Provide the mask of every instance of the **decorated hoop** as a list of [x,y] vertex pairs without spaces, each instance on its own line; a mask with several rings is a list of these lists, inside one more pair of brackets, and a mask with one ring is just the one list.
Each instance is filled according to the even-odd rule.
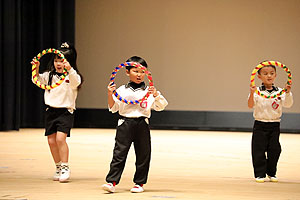
[[[153,80],[150,71],[147,70],[147,68],[138,63],[134,62],[126,62],[119,65],[119,66],[114,69],[110,77],[110,82],[113,82],[110,84],[114,84],[115,77],[118,71],[123,68],[127,66],[131,66],[139,68],[143,70],[147,76],[149,81],[149,85],[152,86],[153,86]],[[113,92],[113,93],[116,97],[119,100],[127,104],[138,104],[147,99],[149,96],[150,95],[149,92],[141,99],[137,100],[127,100],[119,95],[116,91],[115,89]]]
[[[265,61],[256,66],[254,70],[252,72],[250,82],[251,80],[251,86],[255,86],[255,76],[258,71],[263,67],[268,65],[280,67],[286,72],[288,77],[287,84],[290,85],[292,84],[292,76],[290,70],[283,64],[279,62],[275,61]],[[256,90],[256,93],[260,96],[264,97],[265,98],[275,98],[281,95],[285,92],[286,92],[286,90],[285,88],[283,89],[277,93],[273,95],[266,95],[261,93],[260,91]]]
[[[49,90],[54,88],[60,85],[61,85],[68,73],[67,69],[65,67],[64,70],[63,75],[60,76],[60,80],[57,82],[51,85],[47,85],[43,84],[38,80],[37,76],[36,67],[37,67],[36,64],[33,64],[32,67],[32,77],[35,84],[39,87],[43,89],[45,89]],[[39,61],[42,56],[48,53],[54,53],[60,57],[62,60],[63,58],[62,62],[66,61],[64,56],[60,51],[53,48],[49,48],[49,49],[44,50],[36,56],[33,60],[35,62]]]

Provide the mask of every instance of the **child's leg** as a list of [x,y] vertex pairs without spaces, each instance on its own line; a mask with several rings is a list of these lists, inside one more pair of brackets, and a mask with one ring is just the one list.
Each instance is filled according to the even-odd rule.
[[62,163],[68,163],[69,151],[68,145],[66,141],[67,134],[62,132],[60,132],[58,131],[56,135],[56,141],[59,151],[59,153],[61,160]]
[[59,132],[58,130],[56,140],[58,146],[59,152],[61,159],[61,173],[59,179],[60,182],[68,182],[68,180],[70,176],[70,171],[68,161],[69,154],[69,150],[68,145],[66,141],[67,134],[62,132]]
[[129,120],[125,120],[122,124],[117,127],[116,135],[115,140],[115,146],[113,152],[113,157],[110,166],[110,170],[106,178],[107,183],[111,183],[115,182],[115,184],[118,184],[120,180],[122,173],[124,169],[127,156],[129,150],[132,142],[132,133],[133,129],[132,128],[131,121]]
[[277,123],[275,127],[274,126],[274,131],[271,133],[269,143],[267,154],[268,157],[267,162],[267,174],[272,177],[276,176],[277,166],[278,161],[280,156],[281,150],[281,146],[279,140],[280,131],[279,122],[277,127]]
[[144,118],[140,120],[138,126],[135,136],[134,141],[134,145],[136,157],[136,170],[133,181],[137,184],[141,185],[146,183],[147,181],[150,163],[151,155],[151,139],[149,125],[145,122]]
[[53,159],[56,165],[56,170],[54,175],[53,178],[54,181],[58,181],[60,177],[61,169],[61,160],[59,152],[59,149],[57,144],[56,139],[57,134],[55,133],[47,136],[48,140],[48,142]]
[[263,122],[259,122],[255,121],[252,138],[252,161],[254,169],[254,173],[255,177],[265,177],[266,175],[267,160],[265,155],[267,143],[267,136],[268,132],[265,131],[263,126]]
[[59,163],[61,160],[58,146],[56,140],[56,136],[57,134],[55,133],[47,136],[48,142],[52,156],[55,163]]

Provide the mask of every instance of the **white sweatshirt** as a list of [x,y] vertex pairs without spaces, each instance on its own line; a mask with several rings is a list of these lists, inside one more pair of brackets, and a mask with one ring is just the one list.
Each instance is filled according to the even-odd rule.
[[[45,90],[44,96],[45,104],[52,107],[59,108],[68,108],[70,112],[71,112],[76,109],[75,107],[75,103],[77,96],[78,89],[77,88],[80,84],[81,83],[81,79],[78,73],[72,67],[69,71],[69,73],[66,77],[62,84],[53,89],[49,90]],[[43,74],[39,74],[38,80],[43,84],[48,84],[49,76],[49,72],[44,72]],[[52,82],[52,84],[60,80],[60,77],[57,75],[53,75]]]
[[[254,110],[253,115],[255,119],[256,120],[264,122],[280,122],[280,119],[282,115],[282,108],[284,107],[289,108],[292,106],[293,102],[293,97],[291,92],[287,93],[284,93],[280,96],[274,99],[267,99],[258,95],[258,94],[254,93]],[[271,93],[266,90],[262,87],[257,87],[257,91],[258,89],[262,94],[269,95],[273,95],[278,92],[282,90],[281,88],[273,87],[277,90],[273,90]]]
[[[162,111],[168,104],[167,100],[158,92],[159,94],[158,96],[154,98],[152,94],[150,95],[149,95],[148,99],[144,101],[139,104],[133,105],[131,104],[129,105],[119,100],[113,95],[114,100],[115,102],[113,107],[108,110],[113,113],[118,112],[122,116],[130,118],[134,118],[143,117],[150,118],[151,114],[151,108],[152,108],[156,111]],[[144,97],[148,91],[149,86],[144,89],[140,88],[136,89],[135,90],[127,85],[122,85],[117,89],[117,93],[123,98],[130,101],[131,100],[138,100]]]

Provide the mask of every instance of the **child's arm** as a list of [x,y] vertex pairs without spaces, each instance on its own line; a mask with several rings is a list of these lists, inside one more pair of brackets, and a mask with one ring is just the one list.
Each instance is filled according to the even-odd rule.
[[148,90],[149,94],[153,94],[153,97],[156,98],[159,94],[155,87],[154,86],[150,86]]
[[36,67],[36,73],[38,79],[39,77],[39,70],[40,62],[39,61],[35,61],[35,59],[36,57],[32,59],[31,64],[34,65],[35,63]]
[[[36,76],[38,80],[39,81],[43,84],[47,84],[48,80],[48,78],[47,80],[48,74],[42,73],[44,74],[39,74],[39,69],[40,63],[39,61],[35,61],[35,57],[31,62],[32,65],[34,65],[35,63],[36,67]],[[32,77],[32,81],[34,84],[34,80]]]
[[254,95],[256,88],[255,84],[254,86],[250,85],[250,94],[248,98],[248,108],[253,108],[255,103],[254,100]]
[[287,83],[286,87],[285,87],[287,91],[286,92],[285,99],[284,97],[283,103],[283,107],[290,108],[293,104],[293,97],[291,91],[290,93],[291,89],[291,85],[288,85]]
[[64,67],[68,70],[69,74],[69,76],[70,84],[71,88],[76,89],[78,89],[76,88],[80,85],[81,81],[81,78],[79,74],[72,68],[68,61],[65,61],[64,63]]
[[167,100],[159,93],[161,92],[158,92],[154,86],[150,86],[148,92],[150,93],[148,94],[153,94],[153,96],[155,99],[153,106],[153,109],[156,111],[160,111],[164,110],[164,109],[168,104]]
[[115,102],[113,98],[113,91],[116,90],[116,85],[114,84],[111,83],[113,82],[110,82],[107,88],[108,90],[108,105],[110,110],[113,106],[114,106]]

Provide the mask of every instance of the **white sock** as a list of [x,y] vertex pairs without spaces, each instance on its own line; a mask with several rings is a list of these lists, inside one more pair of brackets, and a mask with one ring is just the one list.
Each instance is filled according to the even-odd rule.
[[68,162],[63,163],[65,162],[61,162],[61,166],[69,166]]
[[59,163],[55,163],[56,167],[56,172],[57,174],[60,173],[61,169],[61,162],[57,162]]

